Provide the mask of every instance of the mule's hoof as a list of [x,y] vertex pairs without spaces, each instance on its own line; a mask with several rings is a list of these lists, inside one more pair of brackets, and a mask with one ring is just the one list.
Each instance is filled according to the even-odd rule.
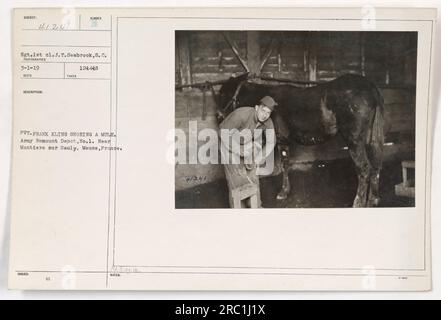
[[360,197],[358,196],[357,195],[353,202],[353,206],[354,208],[358,208],[365,207],[365,206],[362,201]]
[[277,200],[286,200],[288,195],[287,192],[281,192],[277,195],[276,199],[277,197]]

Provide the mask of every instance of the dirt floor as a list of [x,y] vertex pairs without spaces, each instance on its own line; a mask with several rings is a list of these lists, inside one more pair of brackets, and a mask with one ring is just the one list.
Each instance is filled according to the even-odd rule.
[[[280,189],[281,183],[281,175],[270,177],[260,178],[262,205],[266,208],[322,208],[351,207],[357,187],[357,179],[352,159],[341,159],[326,162],[320,161],[308,164],[297,170],[291,170],[289,176],[292,188],[287,200],[281,201],[276,200],[276,196]],[[175,202],[176,208],[228,208],[228,191],[225,179],[215,182],[201,185],[175,193]],[[394,186],[402,181],[401,160],[384,162],[380,180],[380,192],[381,198],[380,207],[413,207],[416,199],[395,196]]]

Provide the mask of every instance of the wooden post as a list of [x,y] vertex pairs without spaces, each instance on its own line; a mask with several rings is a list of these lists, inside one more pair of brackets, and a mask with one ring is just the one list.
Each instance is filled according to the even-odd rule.
[[260,75],[261,63],[260,50],[259,31],[248,31],[247,34],[247,62],[250,73],[256,75]]
[[178,41],[178,35],[176,32],[175,49],[175,87],[178,87],[183,84],[182,83],[180,69],[179,52]]
[[408,185],[407,169],[407,168],[403,166],[402,168],[403,184],[406,188]]
[[360,35],[360,69],[362,76],[365,76],[366,74],[366,68],[365,63],[366,65],[365,48],[365,36],[363,32],[361,32]]
[[309,81],[317,81],[317,53],[316,40],[312,33],[309,33],[309,34],[308,38],[309,42],[308,48],[309,46],[308,55],[309,76]]
[[[180,77],[181,81],[181,85],[192,85],[191,72],[190,46],[189,34],[185,32],[181,32],[177,34],[178,40],[179,67]],[[187,90],[191,90],[191,87],[188,87]]]

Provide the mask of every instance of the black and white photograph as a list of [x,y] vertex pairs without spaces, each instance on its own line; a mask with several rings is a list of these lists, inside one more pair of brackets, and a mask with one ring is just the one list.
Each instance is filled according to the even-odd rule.
[[175,208],[334,208],[357,207],[415,207],[415,136],[416,72],[418,33],[399,31],[343,31],[177,30],[175,34],[175,157]]
[[[273,291],[281,295],[290,291],[370,292],[429,291],[432,287],[433,254],[439,233],[430,213],[440,207],[437,195],[439,138],[435,135],[439,89],[436,28],[437,9],[425,8],[381,8],[366,4],[355,7],[251,7],[132,8],[28,7],[11,10],[11,136],[10,187],[7,255],[8,263],[2,274],[10,290],[49,290],[160,291],[251,293]],[[191,309],[186,302],[173,309],[172,317],[218,313]],[[254,309],[244,308],[246,314],[252,316]]]

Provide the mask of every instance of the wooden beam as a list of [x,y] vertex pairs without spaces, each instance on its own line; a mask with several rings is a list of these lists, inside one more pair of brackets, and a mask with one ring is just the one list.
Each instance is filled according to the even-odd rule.
[[242,58],[239,51],[237,46],[235,42],[229,38],[229,37],[226,32],[222,32],[222,34],[224,38],[228,44],[239,61],[244,68],[246,72],[249,72],[250,70],[248,67],[246,59]]
[[250,74],[252,75],[256,75],[256,76],[260,74],[261,67],[260,46],[260,38],[259,31],[248,31],[247,34],[247,60]]
[[316,40],[313,34],[309,33],[308,40],[308,60],[309,80],[312,81],[317,81],[317,47]]
[[189,33],[184,32],[180,32],[178,35],[178,45],[179,65],[180,77],[182,86],[190,86],[192,82],[191,71],[190,47]]

